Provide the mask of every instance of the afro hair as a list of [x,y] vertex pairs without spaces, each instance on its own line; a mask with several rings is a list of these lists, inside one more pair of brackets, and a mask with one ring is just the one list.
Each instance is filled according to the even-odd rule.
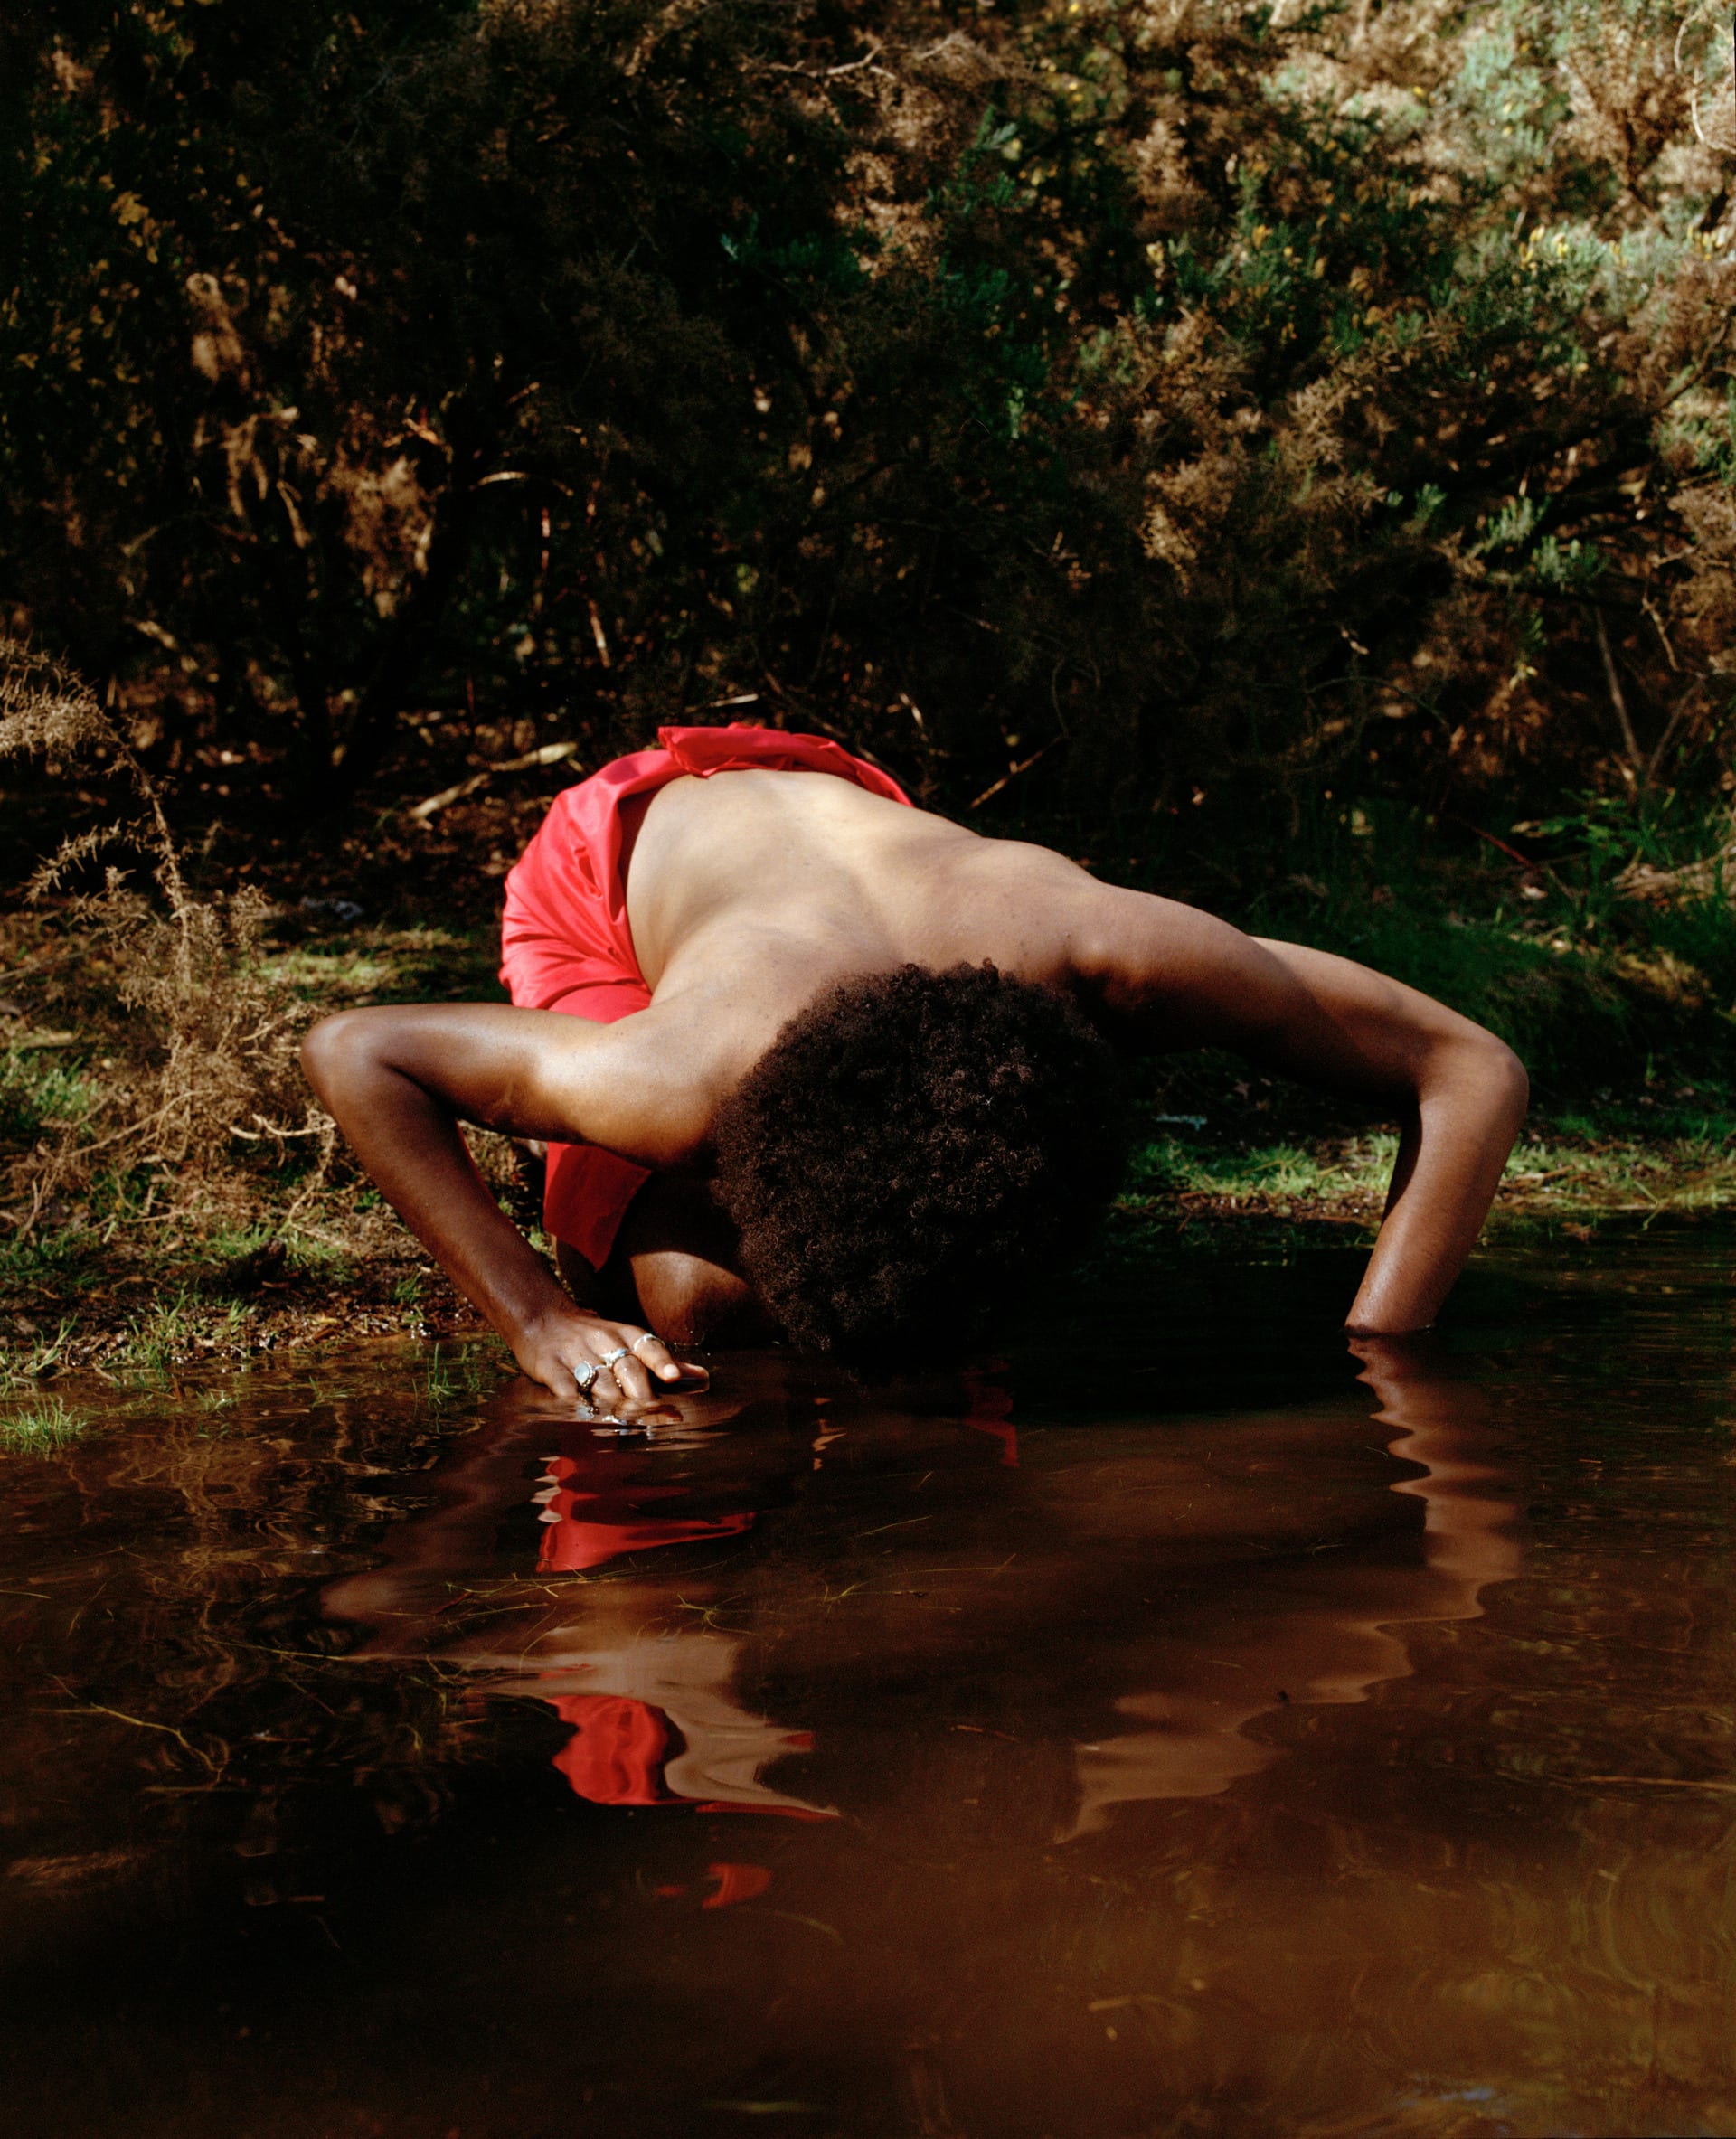
[[964,1343],[990,1308],[1020,1284],[1078,1254],[1116,1190],[1126,1160],[1127,1109],[1115,1052],[1060,993],[1008,977],[987,963],[936,972],[915,965],[851,980],[823,994],[787,1025],[719,1114],[717,1197],[739,1230],[743,1268],[794,1345],[865,1362],[888,1355],[934,1357]]

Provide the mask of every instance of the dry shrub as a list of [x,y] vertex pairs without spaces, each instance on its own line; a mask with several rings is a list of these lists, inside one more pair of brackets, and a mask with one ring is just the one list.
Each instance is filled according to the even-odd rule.
[[[53,935],[76,955],[78,1011],[105,1048],[102,1092],[80,1119],[43,1125],[48,1133],[14,1159],[12,1188],[18,1236],[27,1237],[71,1194],[90,1195],[104,1180],[137,1185],[137,1200],[111,1187],[111,1215],[207,1222],[242,1216],[257,1195],[259,1164],[305,1153],[316,1163],[288,1215],[312,1197],[333,1152],[333,1125],[308,1102],[295,1063],[297,1002],[264,962],[262,935],[272,907],[255,888],[203,897],[192,888],[156,785],[90,690],[61,664],[14,642],[0,641],[0,756],[26,752],[94,759],[127,787],[139,811],[71,837],[38,870],[24,896],[38,907],[53,899],[47,922]],[[134,854],[132,869],[110,862],[99,890],[67,892],[64,888],[116,849]]]

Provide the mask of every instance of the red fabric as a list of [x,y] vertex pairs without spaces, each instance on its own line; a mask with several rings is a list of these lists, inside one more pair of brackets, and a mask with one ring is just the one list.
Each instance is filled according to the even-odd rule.
[[684,1485],[630,1484],[611,1494],[574,1488],[566,1482],[581,1473],[579,1464],[568,1456],[550,1458],[546,1475],[557,1487],[543,1504],[539,1573],[584,1572],[622,1555],[672,1545],[742,1534],[754,1524],[752,1511],[729,1512],[714,1518],[661,1519],[639,1515],[637,1503],[684,1494]]
[[772,1882],[772,1874],[768,1868],[743,1862],[712,1863],[707,1869],[707,1877],[715,1882],[715,1891],[701,1902],[702,1908],[709,1910],[734,1905],[754,1899],[766,1891]]
[[[651,996],[639,971],[629,929],[621,870],[621,804],[681,777],[752,768],[826,772],[910,807],[910,798],[891,777],[824,738],[731,723],[729,727],[660,728],[659,747],[617,759],[560,796],[506,881],[501,977],[514,1004],[611,1022],[647,1007]],[[599,1268],[607,1259],[622,1220],[646,1172],[621,1157],[595,1146],[551,1144],[548,1155],[544,1217],[546,1229]]]
[[670,1747],[670,1729],[661,1710],[625,1696],[576,1694],[552,1697],[549,1702],[561,1720],[576,1726],[573,1735],[556,1755],[553,1763],[577,1795],[600,1805],[647,1805],[672,1802],[671,1794],[662,1786],[661,1767]]

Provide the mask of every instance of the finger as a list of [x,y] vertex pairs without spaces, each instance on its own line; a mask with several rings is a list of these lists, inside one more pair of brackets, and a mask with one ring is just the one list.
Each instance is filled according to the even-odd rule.
[[587,1406],[597,1407],[606,1387],[612,1391],[613,1386],[593,1349],[575,1346],[561,1362],[566,1377],[566,1384],[561,1393]]
[[634,1333],[629,1329],[609,1328],[599,1348],[599,1364],[610,1378],[622,1400],[636,1405],[648,1401],[652,1392],[649,1378],[632,1354],[628,1340]]
[[595,1408],[611,1415],[637,1408],[617,1377],[616,1369],[602,1369],[590,1390],[590,1400]]
[[633,1335],[630,1344],[634,1358],[659,1380],[666,1382],[682,1379],[682,1367],[673,1357],[664,1342],[652,1332],[643,1331]]
[[557,1397],[566,1402],[582,1404],[589,1400],[586,1392],[571,1365],[565,1362],[544,1376],[544,1383]]
[[639,1360],[630,1354],[615,1362],[610,1371],[624,1395],[636,1403],[649,1403],[656,1394],[650,1375]]
[[687,1358],[677,1358],[653,1331],[646,1331],[645,1338],[634,1344],[634,1356],[662,1381],[673,1384],[683,1380],[691,1389],[704,1389],[711,1384],[711,1376]]

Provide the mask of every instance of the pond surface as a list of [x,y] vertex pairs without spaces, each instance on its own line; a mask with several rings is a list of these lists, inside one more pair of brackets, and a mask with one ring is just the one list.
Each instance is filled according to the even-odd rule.
[[59,1453],[0,1456],[8,1715],[0,1753],[5,2131],[182,2139],[665,2139],[765,2132],[983,2139],[1736,2133],[1731,1544],[1736,1436],[1731,1234],[1700,1230],[1483,1260],[1442,1339],[1349,1354],[1333,1329],[1356,1258],[1179,1261],[1080,1306],[952,1382],[871,1390],[772,1353],[718,1361],[714,1390],[639,1434],[609,1430],[508,1380],[493,1344],[355,1346],[136,1390],[69,1390],[91,1423]]

